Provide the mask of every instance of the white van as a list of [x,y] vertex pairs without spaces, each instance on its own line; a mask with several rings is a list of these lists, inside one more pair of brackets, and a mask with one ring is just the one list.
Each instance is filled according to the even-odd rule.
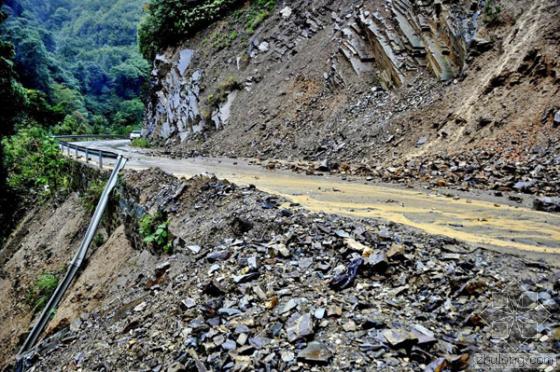
[[142,137],[141,136],[141,130],[135,130],[130,133],[129,138],[131,140],[138,138]]

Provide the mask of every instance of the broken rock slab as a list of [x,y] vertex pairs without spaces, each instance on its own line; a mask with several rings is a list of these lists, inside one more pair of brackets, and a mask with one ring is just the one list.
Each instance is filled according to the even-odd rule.
[[298,353],[298,358],[308,362],[323,363],[328,363],[332,357],[332,353],[327,347],[327,346],[320,342],[314,341],[308,344],[307,347],[302,350]]
[[395,348],[401,348],[399,347],[409,346],[418,342],[418,337],[414,334],[405,330],[399,329],[388,329],[383,332],[383,336],[390,345]]
[[296,313],[288,320],[286,329],[287,333],[288,341],[293,342],[301,339],[311,335],[314,333],[314,328],[312,319],[311,314],[307,313],[302,315]]
[[292,8],[288,6],[285,6],[280,12],[280,13],[283,18],[289,18],[292,14]]
[[542,197],[534,200],[533,205],[534,209],[541,211],[547,212],[551,212],[560,213],[560,198],[556,197]]

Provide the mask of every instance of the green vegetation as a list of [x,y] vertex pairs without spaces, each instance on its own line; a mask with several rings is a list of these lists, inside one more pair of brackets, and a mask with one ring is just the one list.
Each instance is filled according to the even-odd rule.
[[[192,1],[170,0],[151,0],[146,7],[147,14],[143,17],[139,27],[138,33],[140,49],[145,58],[149,60],[153,59],[157,53],[169,46],[173,46],[227,15],[230,10],[241,5],[246,2],[239,0],[206,0]],[[277,0],[253,0],[247,12],[236,10],[233,17],[235,23],[244,25],[244,30],[232,30],[228,32],[220,32],[211,36],[211,45],[218,49],[228,46],[240,36],[241,31],[251,34],[269,15],[276,6]]]
[[197,1],[167,0],[163,1],[157,0],[151,0],[149,4],[146,6],[147,14],[142,20],[139,27],[138,34],[141,53],[149,60],[153,59],[156,54],[168,46],[177,44],[181,41],[227,14],[228,10],[237,5],[243,2],[239,0],[205,0]]
[[238,39],[239,33],[234,30],[224,34],[223,30],[218,30],[213,31],[210,37],[210,42],[212,47],[216,50],[220,50],[225,48],[231,46],[234,41]]
[[56,143],[41,127],[23,127],[13,136],[4,138],[2,142],[8,173],[8,185],[16,191],[25,194],[37,194],[41,196],[53,196],[57,193],[66,191],[69,185],[69,162],[62,156]]
[[[24,88],[19,83],[16,79],[16,74],[14,67],[13,59],[15,55],[15,51],[12,44],[0,38],[0,139],[13,134],[17,120],[19,114],[27,103],[27,99]],[[0,233],[0,246],[13,223],[12,217],[14,210],[15,198],[8,186],[6,182],[7,177],[7,173],[2,144],[0,140],[0,224],[4,227]],[[6,13],[0,12],[0,24],[6,19]]]
[[484,15],[483,19],[486,24],[488,25],[492,25],[496,24],[499,20],[499,17],[502,10],[500,6],[497,2],[496,0],[487,0],[487,1],[484,8]]
[[104,132],[125,133],[140,122],[144,107],[139,98],[149,72],[149,63],[142,58],[137,50],[137,25],[142,14],[143,0],[59,0],[53,1],[33,0],[9,0],[3,8],[10,17],[0,28],[0,34],[3,40],[8,40],[15,46],[14,69],[20,83],[28,90],[29,104],[49,114],[36,120],[52,128],[54,133],[95,133]]
[[94,237],[93,242],[92,242],[94,247],[97,248],[104,244],[106,240],[105,241],[105,237],[101,233],[97,233]]
[[55,274],[49,273],[42,273],[36,280],[34,284],[27,294],[27,303],[33,307],[34,312],[42,310],[46,305],[51,296],[57,287],[59,282],[58,278]]
[[81,197],[82,204],[86,210],[90,214],[94,212],[100,199],[106,184],[106,181],[99,180],[95,180],[90,182],[87,188]]
[[83,134],[110,133],[126,135],[141,123],[144,110],[144,103],[138,98],[143,91],[146,79],[149,74],[149,63],[142,58],[137,49],[137,24],[141,17],[144,0],[54,0],[0,0],[0,224],[4,227],[0,232],[0,244],[14,226],[26,205],[49,198],[65,195],[69,188],[69,164],[60,153],[50,134]]
[[265,20],[269,17],[271,12],[276,6],[276,0],[257,0],[253,5],[249,11],[247,17],[246,24],[246,32],[252,34],[262,23]]
[[139,137],[141,138],[136,138],[131,141],[131,145],[132,147],[143,148],[150,148],[151,146],[149,140],[143,137]]
[[143,240],[143,242],[156,251],[159,251],[170,254],[173,249],[173,237],[169,230],[169,221],[163,213],[158,212],[154,215],[148,214],[144,215],[139,222],[139,233]]

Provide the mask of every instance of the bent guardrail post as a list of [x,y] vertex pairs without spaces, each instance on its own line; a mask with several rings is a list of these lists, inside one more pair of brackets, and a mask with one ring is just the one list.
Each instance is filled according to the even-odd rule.
[[[83,240],[79,248],[70,265],[65,277],[53,293],[42,313],[21,347],[17,356],[16,370],[21,371],[25,370],[25,353],[34,346],[38,338],[46,326],[57,307],[61,301],[66,291],[70,286],[82,264],[85,258],[101,219],[109,200],[109,196],[116,185],[119,171],[125,166],[127,159],[120,155],[118,155],[114,168],[100,198]],[[102,157],[103,152],[99,151]],[[78,151],[76,146],[76,152]]]

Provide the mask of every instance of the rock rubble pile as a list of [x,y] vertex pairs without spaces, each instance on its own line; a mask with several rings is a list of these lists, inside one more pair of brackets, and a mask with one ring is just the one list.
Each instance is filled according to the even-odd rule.
[[[212,179],[178,180],[155,171],[128,175],[126,183],[138,192],[136,201],[147,210],[159,204],[169,213],[172,231],[177,238],[173,256],[161,255],[154,267],[133,267],[122,275],[127,287],[115,300],[105,303],[98,312],[78,315],[69,325],[41,344],[31,362],[36,370],[59,368],[156,370],[161,371],[201,370],[420,370],[464,369],[475,353],[515,350],[531,353],[559,351],[560,335],[558,312],[560,275],[544,264],[472,249],[444,238],[424,235],[397,225],[371,220],[355,220],[308,212],[251,188],[241,188]],[[514,307],[507,312],[521,328],[500,329],[504,309],[499,299],[507,298]],[[214,224],[196,224],[197,219],[212,215]],[[152,188],[161,188],[160,194],[150,193]],[[521,315],[532,320],[523,323]]]

